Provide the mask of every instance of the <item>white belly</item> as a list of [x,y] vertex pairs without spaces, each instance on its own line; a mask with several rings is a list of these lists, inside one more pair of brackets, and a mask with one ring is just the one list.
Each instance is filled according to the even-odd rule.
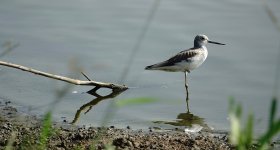
[[206,51],[200,55],[197,56],[190,59],[188,60],[190,61],[183,61],[179,63],[176,63],[176,66],[178,66],[178,68],[182,68],[181,72],[182,71],[189,71],[193,70],[197,68],[206,60],[208,54],[206,49]]

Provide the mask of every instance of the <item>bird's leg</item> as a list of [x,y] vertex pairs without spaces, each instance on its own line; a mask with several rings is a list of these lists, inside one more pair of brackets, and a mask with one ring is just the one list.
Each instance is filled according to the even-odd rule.
[[188,89],[187,76],[188,72],[186,70],[185,75],[185,82],[186,94],[186,98],[187,108],[187,112],[189,112],[189,107],[188,103],[189,99],[189,93]]

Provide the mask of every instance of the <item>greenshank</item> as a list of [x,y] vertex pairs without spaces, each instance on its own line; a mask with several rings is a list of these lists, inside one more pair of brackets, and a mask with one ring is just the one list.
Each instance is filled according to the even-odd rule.
[[184,72],[185,78],[186,98],[188,112],[189,112],[189,108],[188,104],[189,96],[188,86],[187,79],[187,74],[198,67],[206,60],[208,53],[206,46],[207,43],[209,43],[221,45],[226,45],[218,42],[210,41],[206,35],[197,35],[194,40],[194,45],[192,48],[182,51],[165,61],[148,66],[144,69],[149,70],[159,70],[171,72]]

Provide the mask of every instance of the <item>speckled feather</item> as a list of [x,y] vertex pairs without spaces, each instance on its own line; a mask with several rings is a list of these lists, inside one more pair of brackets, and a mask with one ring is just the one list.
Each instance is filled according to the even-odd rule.
[[[178,71],[188,71],[188,72],[194,68],[187,65],[188,64],[193,61],[194,61],[194,58],[201,58],[205,57],[203,61],[206,59],[207,55],[206,53],[206,56],[204,56],[205,50],[204,48],[190,48],[190,49],[182,51],[175,55],[169,59],[165,61],[149,66],[148,66],[144,69],[149,70],[160,70],[173,72]],[[181,69],[178,68],[180,66]],[[181,66],[180,64],[181,62]],[[176,67],[177,65],[178,67]]]

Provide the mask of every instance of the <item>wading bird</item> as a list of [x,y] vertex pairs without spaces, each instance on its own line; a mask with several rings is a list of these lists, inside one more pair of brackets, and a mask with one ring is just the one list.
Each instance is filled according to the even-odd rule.
[[189,108],[188,104],[189,96],[188,86],[187,79],[187,74],[191,72],[190,71],[195,69],[198,67],[206,60],[208,53],[206,46],[207,43],[209,43],[221,45],[226,45],[221,43],[210,41],[206,35],[197,35],[194,40],[194,46],[191,48],[180,52],[174,56],[165,61],[152,65],[146,67],[145,69],[148,70],[159,70],[171,72],[184,72],[185,78],[186,98],[188,112],[189,112]]

